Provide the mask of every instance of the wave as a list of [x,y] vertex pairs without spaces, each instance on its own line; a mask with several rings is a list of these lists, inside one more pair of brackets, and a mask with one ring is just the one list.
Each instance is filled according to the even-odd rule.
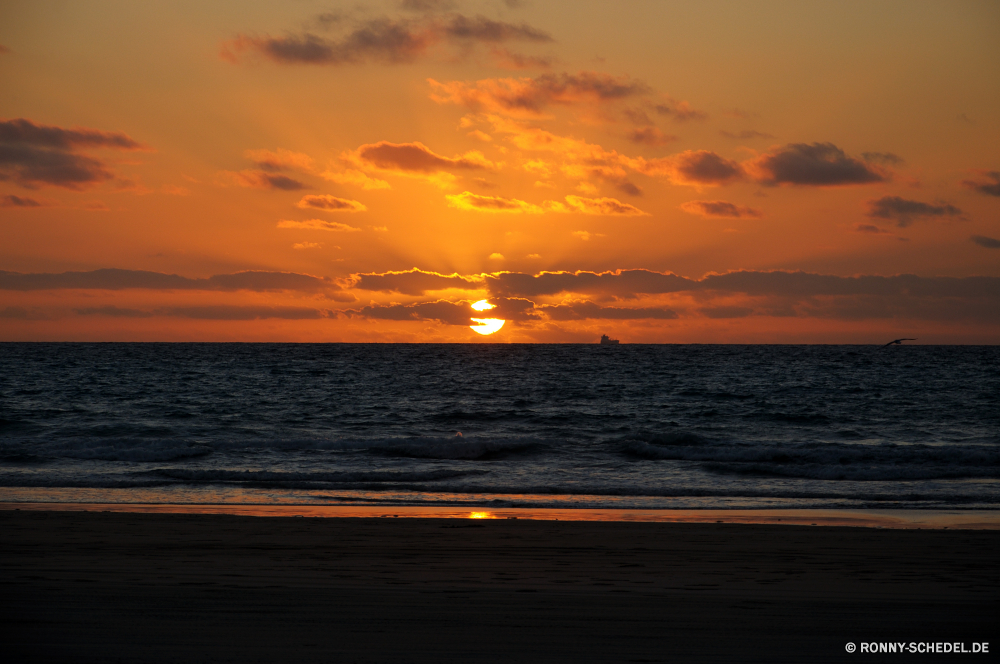
[[878,481],[1000,478],[1000,446],[984,445],[871,444],[827,442],[821,443],[747,443],[715,441],[691,433],[671,432],[666,434],[647,434],[629,437],[622,441],[621,450],[627,456],[640,459],[698,462],[700,469],[719,474],[845,481]]

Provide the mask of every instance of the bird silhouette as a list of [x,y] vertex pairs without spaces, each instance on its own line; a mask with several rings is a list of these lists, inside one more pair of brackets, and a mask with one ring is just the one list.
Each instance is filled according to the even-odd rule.
[[900,338],[902,339],[897,339],[885,344],[885,346],[896,345],[902,345],[902,342],[905,341],[911,340],[915,340],[917,339],[904,338]]

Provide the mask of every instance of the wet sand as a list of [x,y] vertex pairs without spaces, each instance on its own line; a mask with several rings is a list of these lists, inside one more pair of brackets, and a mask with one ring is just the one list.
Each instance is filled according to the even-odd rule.
[[[845,653],[846,642],[991,642],[991,655],[959,657],[987,662],[1000,648],[994,636],[1000,584],[997,560],[1000,530],[926,530],[756,524],[443,519],[255,517],[234,515],[26,511],[0,510],[0,627],[6,661],[71,662],[729,662],[880,661],[878,656]],[[884,655],[882,661],[898,661],[901,655]]]

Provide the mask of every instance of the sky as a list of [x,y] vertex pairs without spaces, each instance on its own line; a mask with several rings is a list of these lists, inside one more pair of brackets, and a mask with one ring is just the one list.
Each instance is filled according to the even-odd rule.
[[[95,2],[0,2],[0,341],[594,342],[604,333],[625,343],[883,343],[902,336],[924,343],[1000,343],[1000,15],[1000,2],[734,2],[473,0]],[[471,318],[506,320],[495,334],[478,334]],[[481,313],[470,306],[484,299],[494,307]]]

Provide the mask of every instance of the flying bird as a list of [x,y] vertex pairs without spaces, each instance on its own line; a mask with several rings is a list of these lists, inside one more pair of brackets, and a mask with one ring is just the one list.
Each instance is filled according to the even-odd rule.
[[901,339],[897,339],[885,344],[885,346],[896,345],[902,345],[902,342],[905,341],[911,340],[915,340],[917,339],[902,338]]

